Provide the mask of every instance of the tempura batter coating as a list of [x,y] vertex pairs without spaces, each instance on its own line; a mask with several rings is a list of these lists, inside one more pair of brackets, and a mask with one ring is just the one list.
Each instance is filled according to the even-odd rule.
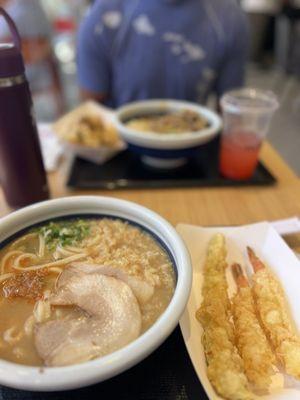
[[251,289],[246,278],[243,274],[240,266],[236,263],[232,268],[238,287],[238,291],[233,299],[233,313],[237,346],[240,354],[244,362],[244,367],[247,378],[252,383],[259,389],[267,389],[271,382],[271,377],[274,373],[274,365],[276,361],[265,334],[258,321],[253,297]]
[[294,328],[288,313],[284,292],[278,280],[272,274],[255,254],[252,249],[248,248],[248,254],[255,272],[253,276],[253,291],[259,314],[264,328],[274,347],[277,356],[284,366],[288,373],[300,380],[300,338]]
[[227,292],[227,284],[225,272],[227,266],[226,261],[226,255],[225,240],[222,235],[218,234],[211,239],[209,244],[204,272],[204,280],[202,292],[203,296],[203,300],[200,308],[195,315],[201,323],[204,331],[202,339],[207,363],[207,374],[210,381],[219,395],[227,399],[234,400],[244,400],[253,399],[253,396],[247,388],[247,379],[243,371],[243,363],[234,344],[234,335],[232,323],[230,321],[231,314],[230,303]]
[[228,285],[226,280],[225,271],[227,266],[226,259],[227,251],[226,253],[225,239],[222,235],[218,234],[211,239],[208,247],[206,263],[204,269],[204,274],[205,278],[204,280],[202,289],[203,301],[210,301],[210,293],[212,289],[214,292],[218,293],[218,298],[223,302],[226,309],[230,309],[230,303],[227,292]]

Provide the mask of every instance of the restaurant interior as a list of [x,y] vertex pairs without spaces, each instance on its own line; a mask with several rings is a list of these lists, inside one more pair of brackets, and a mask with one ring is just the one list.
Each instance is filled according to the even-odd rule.
[[116,399],[121,400],[300,400],[300,157],[300,0],[0,0],[0,400]]

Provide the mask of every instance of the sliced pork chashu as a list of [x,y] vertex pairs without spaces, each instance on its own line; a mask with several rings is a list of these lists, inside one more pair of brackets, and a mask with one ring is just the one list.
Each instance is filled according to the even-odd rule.
[[63,285],[65,281],[69,279],[76,274],[102,274],[114,277],[128,284],[131,288],[134,294],[138,300],[140,304],[144,304],[148,302],[154,293],[154,287],[144,280],[130,275],[121,269],[116,267],[93,264],[76,263],[66,269],[61,276],[58,282],[58,287]]
[[82,310],[81,318],[56,320],[37,325],[35,329],[35,344],[39,355],[48,366],[62,366],[87,361],[93,358],[103,356],[121,348],[137,338],[140,334],[142,321],[140,309],[136,298],[128,284],[117,278],[99,273],[70,273],[67,268],[59,279],[56,293],[49,299],[53,305],[75,305]]

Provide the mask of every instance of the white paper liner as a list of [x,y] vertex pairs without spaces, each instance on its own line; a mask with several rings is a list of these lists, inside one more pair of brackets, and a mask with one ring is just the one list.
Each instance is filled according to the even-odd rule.
[[[241,263],[249,278],[252,273],[246,254],[246,246],[251,246],[280,280],[285,291],[290,310],[298,330],[300,330],[300,263],[298,259],[272,226],[271,224],[265,222],[246,226],[227,228],[205,228],[181,224],[177,226],[177,230],[185,242],[191,255],[193,267],[193,283],[191,295],[185,312],[180,322],[181,328],[187,348],[197,374],[210,399],[221,399],[215,392],[206,375],[206,364],[201,339],[203,329],[195,317],[195,313],[201,303],[202,273],[209,241],[214,234],[219,232],[225,234],[228,254],[227,259],[229,266],[234,262]],[[300,385],[298,381],[284,374],[278,373],[273,380],[270,394],[257,397],[260,399],[277,400],[300,400]],[[229,267],[227,273],[230,297],[237,290]]]

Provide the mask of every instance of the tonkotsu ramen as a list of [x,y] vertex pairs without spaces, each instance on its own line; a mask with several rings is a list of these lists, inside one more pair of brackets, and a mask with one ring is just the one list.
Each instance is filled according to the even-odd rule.
[[74,218],[66,220],[56,220],[31,229],[0,249],[0,358],[22,364],[36,366],[62,366],[83,362],[112,353],[133,341],[154,324],[169,304],[174,292],[175,284],[175,276],[171,260],[167,252],[149,233],[138,227],[119,219]]

